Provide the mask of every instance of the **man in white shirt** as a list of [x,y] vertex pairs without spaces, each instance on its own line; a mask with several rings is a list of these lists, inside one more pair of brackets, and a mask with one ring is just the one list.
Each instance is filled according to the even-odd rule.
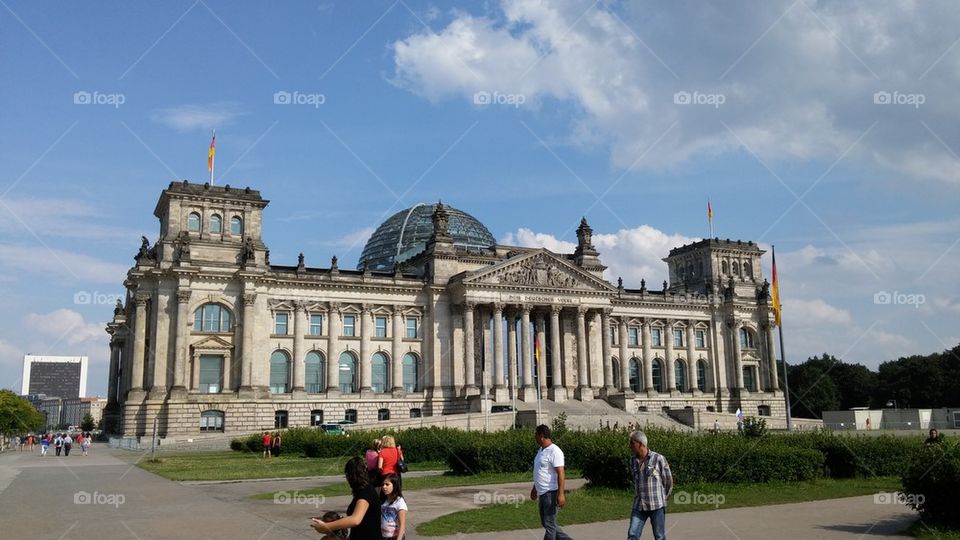
[[534,485],[530,493],[531,500],[538,500],[541,523],[545,530],[544,540],[573,540],[556,523],[556,516],[559,508],[565,505],[564,485],[565,481],[564,464],[564,456],[562,450],[552,443],[550,428],[544,424],[536,427],[535,436],[540,449],[537,453],[533,465],[533,471]]

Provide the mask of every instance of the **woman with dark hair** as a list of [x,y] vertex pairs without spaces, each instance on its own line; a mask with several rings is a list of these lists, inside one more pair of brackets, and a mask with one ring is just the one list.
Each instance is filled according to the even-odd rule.
[[316,518],[311,519],[311,526],[319,533],[326,535],[325,539],[336,539],[335,532],[344,529],[350,529],[350,540],[381,540],[381,515],[379,498],[375,488],[371,485],[365,459],[360,457],[354,457],[346,463],[344,470],[346,480],[352,490],[353,498],[347,509],[347,516],[333,521],[326,521]]

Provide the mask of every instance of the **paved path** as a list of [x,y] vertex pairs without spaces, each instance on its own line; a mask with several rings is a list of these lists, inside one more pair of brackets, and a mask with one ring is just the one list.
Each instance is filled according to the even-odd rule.
[[[284,479],[231,483],[174,483],[131,465],[127,459],[118,459],[105,447],[96,444],[90,456],[72,455],[68,458],[39,457],[38,453],[0,453],[0,538],[159,539],[188,538],[260,539],[320,538],[309,528],[308,518],[329,509],[345,509],[350,497],[332,497],[322,500],[295,495],[298,490],[341,480],[337,477]],[[900,534],[916,517],[904,507],[874,504],[872,496],[815,502],[668,515],[669,538],[804,539],[911,538]],[[475,508],[485,498],[504,499],[527,496],[530,483],[447,488],[409,493],[414,525],[453,511]],[[565,528],[577,540],[607,540],[625,537],[627,520],[568,526]],[[492,533],[499,540],[539,540],[542,536],[536,515],[531,515],[529,530]],[[283,490],[290,495],[284,501],[254,500],[249,497],[257,493]],[[439,540],[491,538],[491,532],[432,538]],[[570,488],[582,486],[582,480],[568,481]],[[648,525],[643,538],[652,538]],[[418,539],[414,531],[407,538]]]

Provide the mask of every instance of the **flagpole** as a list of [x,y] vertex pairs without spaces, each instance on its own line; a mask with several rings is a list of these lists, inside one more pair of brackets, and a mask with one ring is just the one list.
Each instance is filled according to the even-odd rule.
[[[781,324],[778,325],[779,340],[781,360],[783,364],[783,376],[786,405],[786,423],[787,431],[792,431],[792,421],[791,406],[789,388],[787,364],[784,351],[784,343],[782,327],[782,314],[781,317]],[[775,268],[775,246],[771,245],[772,257],[773,263]],[[782,313],[782,305],[781,303],[780,308]],[[779,283],[777,285],[779,289]]]

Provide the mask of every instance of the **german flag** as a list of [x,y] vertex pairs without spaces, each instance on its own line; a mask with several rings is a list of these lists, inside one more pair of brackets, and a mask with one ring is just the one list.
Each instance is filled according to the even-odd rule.
[[775,315],[775,326],[781,326],[781,310],[779,290],[775,256],[775,247],[772,252],[772,277],[773,281],[772,286],[772,305]]
[[213,171],[215,150],[215,130],[213,130],[213,134],[208,153],[208,172],[212,173]]

